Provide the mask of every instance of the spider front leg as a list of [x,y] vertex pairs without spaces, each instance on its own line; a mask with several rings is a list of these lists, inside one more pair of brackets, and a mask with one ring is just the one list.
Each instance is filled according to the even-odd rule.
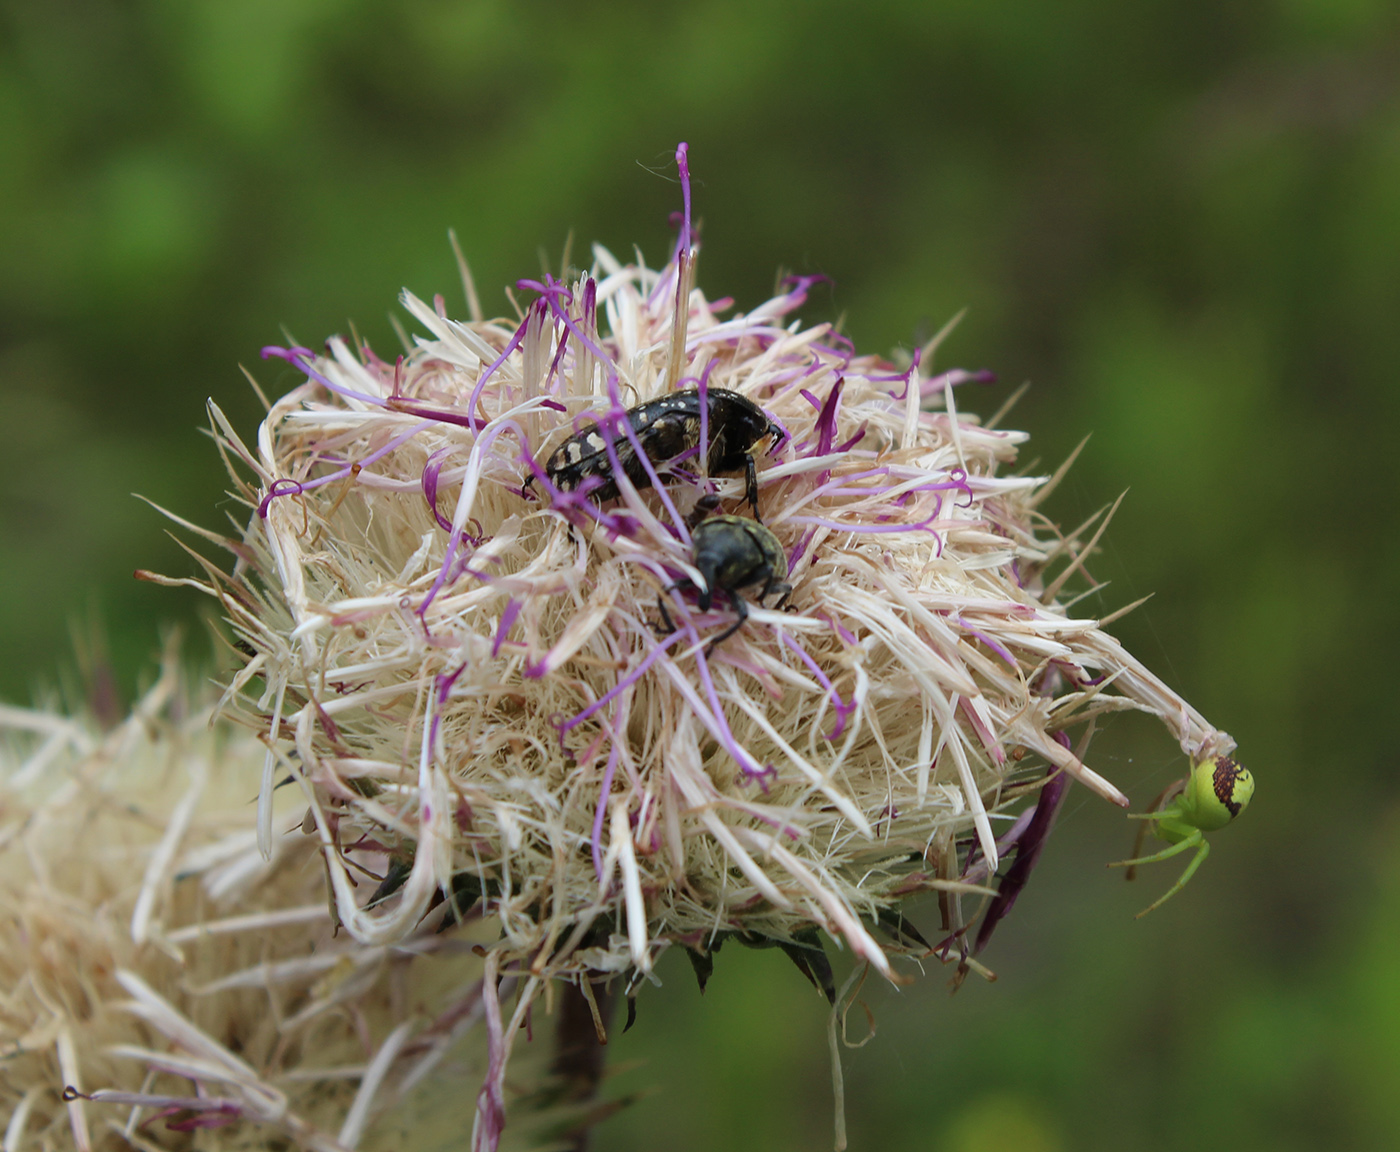
[[1166,788],[1154,800],[1144,814],[1130,816],[1130,818],[1142,820],[1132,848],[1131,859],[1125,863],[1128,869],[1124,878],[1131,883],[1136,877],[1135,860],[1142,854],[1147,835],[1153,830],[1152,821],[1169,817],[1180,809],[1173,803],[1185,788],[1186,781],[1177,781]]
[[[1156,909],[1184,888],[1209,853],[1209,845],[1201,829],[1194,828],[1180,840],[1153,855],[1111,863],[1109,867],[1131,867],[1163,861],[1195,848],[1195,854],[1174,885],[1157,900],[1137,914],[1136,918],[1141,918]],[[1154,818],[1152,813],[1147,819]]]

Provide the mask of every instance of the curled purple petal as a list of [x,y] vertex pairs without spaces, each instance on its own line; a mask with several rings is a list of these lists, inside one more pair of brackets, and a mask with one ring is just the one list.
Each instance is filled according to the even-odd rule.
[[305,487],[302,483],[285,478],[276,480],[270,485],[267,493],[258,505],[257,513],[260,518],[266,519],[272,501],[283,496],[301,494]]
[[440,527],[447,531],[451,531],[451,522],[442,515],[437,504],[437,494],[439,475],[443,465],[453,452],[450,445],[439,449],[429,456],[422,473],[422,488],[429,508]]
[[464,662],[449,674],[441,674],[435,677],[435,689],[429,741],[430,745],[435,746],[437,741],[442,710],[449,698],[452,687],[468,665]]
[[835,617],[823,613],[818,616],[827,622],[842,640],[849,645],[854,646],[858,644],[858,638],[841,624]]
[[[444,559],[434,582],[417,610],[417,614],[426,626],[426,613],[442,588],[450,580],[456,578],[459,549],[466,538],[465,525],[459,528],[454,526],[450,533]],[[484,458],[487,450],[502,433],[509,432],[517,437],[523,447],[527,442],[527,438],[518,424],[513,421],[503,421],[491,427],[477,442],[472,449],[472,457],[479,460]],[[485,574],[473,573],[477,578],[485,580],[490,578]]]
[[1006,647],[993,637],[969,626],[963,620],[958,619],[957,624],[962,631],[980,641],[1003,660],[1010,667],[1014,670],[1019,670],[1019,664],[1014,655]]
[[527,315],[517,328],[503,350],[487,369],[479,374],[468,401],[466,419],[473,419],[482,392],[488,380],[505,362],[514,351],[519,347],[525,336],[531,320],[531,312],[527,309]]
[[294,364],[298,358],[310,359],[315,357],[316,353],[312,350],[301,346],[294,346],[289,348],[273,345],[262,347],[260,353],[263,359],[278,358]]
[[915,349],[909,369],[904,373],[894,378],[902,380],[905,389],[897,395],[892,392],[890,397],[896,401],[903,401],[907,399],[910,383],[919,366],[922,355],[922,349]]
[[284,359],[298,368],[310,378],[332,392],[346,398],[353,399],[374,407],[386,407],[386,398],[370,395],[335,383],[314,367],[312,361],[315,354],[307,350],[298,348],[289,350],[284,350],[271,346],[263,349],[264,358],[271,356]]
[[436,422],[449,424],[477,431],[486,427],[486,421],[469,413],[441,407],[412,397],[398,396],[391,396],[384,405],[391,410],[424,417]]

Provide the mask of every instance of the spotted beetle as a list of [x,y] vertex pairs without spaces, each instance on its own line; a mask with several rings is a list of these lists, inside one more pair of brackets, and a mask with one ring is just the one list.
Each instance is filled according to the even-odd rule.
[[[748,616],[748,604],[739,594],[740,589],[762,584],[758,598],[760,602],[775,593],[780,594],[779,607],[785,602],[792,589],[784,580],[787,574],[787,558],[780,542],[770,530],[756,521],[734,515],[714,515],[693,526],[692,537],[695,564],[704,580],[705,587],[700,589],[697,602],[701,610],[709,610],[716,592],[724,592],[738,615],[737,621],[709,643],[711,650],[741,628]],[[696,508],[705,510],[714,506],[714,497],[706,497]]]
[[[714,474],[745,470],[747,500],[758,518],[756,465],[751,449],[767,436],[780,437],[783,431],[755,403],[737,392],[716,387],[706,389],[708,456],[708,472]],[[658,469],[690,449],[698,448],[701,434],[701,397],[698,389],[687,389],[646,401],[629,409],[625,416],[649,461]],[[596,424],[567,440],[550,455],[544,473],[558,488],[572,490],[592,476],[603,480],[589,495],[601,502],[619,495],[603,433]],[[638,490],[651,486],[651,481],[629,438],[620,430],[613,438],[613,448],[628,479]]]

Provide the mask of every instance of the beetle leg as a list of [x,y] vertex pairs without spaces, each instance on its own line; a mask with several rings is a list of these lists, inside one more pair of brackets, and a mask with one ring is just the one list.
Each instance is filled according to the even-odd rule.
[[718,509],[720,502],[719,496],[710,492],[699,497],[690,514],[685,518],[687,528],[693,530],[702,522]]
[[752,453],[745,453],[746,497],[752,509],[756,523],[762,524],[758,503],[758,494],[756,468],[756,463]]
[[741,628],[748,618],[748,608],[746,603],[737,592],[729,591],[729,597],[738,617],[736,621],[722,633],[711,641],[707,648],[707,654],[713,651],[718,645],[731,636]]
[[777,579],[776,575],[769,575],[758,598],[760,605],[774,594],[780,594],[781,598],[773,607],[780,610],[787,598],[791,594],[792,586]]
[[671,635],[676,631],[676,627],[665,607],[662,597],[658,594],[657,606],[663,622],[664,622],[664,635]]

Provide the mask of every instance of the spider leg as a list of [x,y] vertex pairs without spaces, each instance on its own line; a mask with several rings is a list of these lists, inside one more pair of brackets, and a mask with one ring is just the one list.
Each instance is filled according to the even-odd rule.
[[1209,853],[1209,844],[1200,828],[1195,830],[1178,842],[1152,855],[1132,860],[1116,862],[1108,866],[1129,866],[1163,861],[1194,848],[1195,854],[1173,886],[1157,900],[1137,914],[1138,919],[1156,909],[1184,888]]
[[1202,833],[1198,832],[1198,846],[1194,856],[1174,885],[1161,897],[1142,911],[1138,913],[1136,918],[1140,918],[1160,906],[1177,893],[1187,884],[1209,853],[1209,844]]
[[1133,881],[1136,876],[1136,864],[1141,852],[1143,851],[1146,838],[1151,826],[1145,819],[1139,826],[1132,850],[1130,860],[1126,865],[1127,869],[1125,876],[1126,881]]
[[1203,834],[1199,829],[1194,829],[1191,833],[1179,841],[1154,854],[1145,857],[1123,860],[1110,863],[1108,867],[1122,867],[1159,862],[1170,858],[1194,847],[1204,839]]
[[1152,830],[1152,826],[1146,822],[1159,820],[1180,812],[1177,806],[1169,803],[1182,791],[1183,781],[1177,781],[1170,785],[1154,799],[1145,813],[1129,814],[1128,818],[1144,821],[1139,827],[1135,840],[1130,859],[1123,864],[1128,868],[1124,878],[1130,882],[1135,880],[1137,859],[1142,851],[1148,832]]

